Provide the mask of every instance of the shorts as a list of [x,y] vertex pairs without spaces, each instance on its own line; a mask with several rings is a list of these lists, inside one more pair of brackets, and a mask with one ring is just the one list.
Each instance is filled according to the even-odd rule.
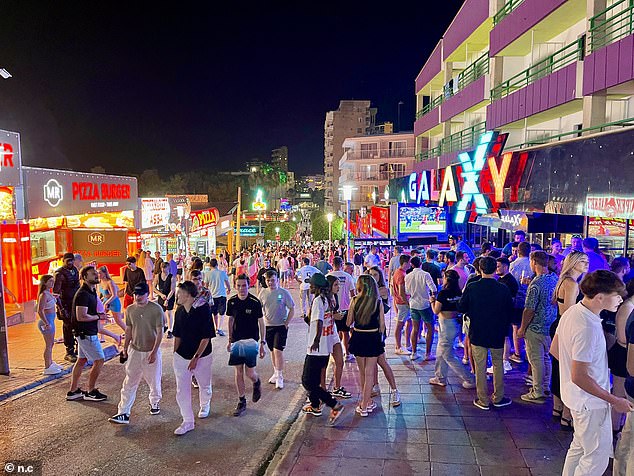
[[397,312],[397,318],[398,322],[403,322],[407,321],[410,317],[410,310],[409,305],[405,304],[396,304]]
[[126,293],[124,296],[124,300],[123,305],[124,309],[134,302],[134,298],[133,296]]
[[244,339],[231,344],[231,350],[228,364],[231,366],[245,365],[249,368],[253,368],[256,367],[259,350],[259,344],[253,339]]
[[608,364],[609,368],[613,375],[619,377],[626,378],[628,377],[627,366],[627,356],[628,350],[616,342],[615,342],[608,352]]
[[515,326],[521,326],[523,311],[523,309],[515,308],[514,308],[511,313],[511,324]]
[[282,351],[285,349],[287,340],[288,330],[285,325],[279,326],[266,326],[266,340],[268,348],[271,352],[275,349]]
[[103,350],[98,335],[88,335],[90,336],[79,337],[77,338],[78,348],[78,358],[83,358],[93,362],[99,360],[104,360],[105,358]]
[[39,330],[42,334],[52,334],[54,335],[56,331],[55,326],[55,322],[56,316],[55,312],[51,312],[53,313],[45,313],[45,315],[47,322],[49,326],[49,329],[44,329],[42,326],[43,323],[42,320],[38,320],[37,326]]
[[175,298],[173,295],[169,300],[165,301],[162,297],[158,297],[158,303],[164,310],[169,311],[173,310],[174,308],[175,302]]
[[121,312],[122,308],[122,305],[119,297],[114,298],[109,304],[109,310],[113,312]]
[[215,314],[224,315],[226,314],[226,309],[227,299],[224,295],[219,297],[213,297],[213,303],[211,307],[211,310],[212,314],[217,315]]
[[411,309],[411,319],[415,321],[422,321],[427,324],[433,324],[435,317],[430,307],[422,310],[415,309]]
[[338,320],[334,320],[337,331],[338,332],[348,332],[352,329],[347,325],[347,311],[344,311],[344,316],[342,319]]

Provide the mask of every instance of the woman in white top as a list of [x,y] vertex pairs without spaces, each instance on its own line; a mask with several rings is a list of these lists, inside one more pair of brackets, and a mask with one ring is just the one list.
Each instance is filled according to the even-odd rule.
[[45,348],[43,353],[45,368],[43,372],[46,375],[53,375],[61,372],[61,367],[52,361],[52,350],[55,336],[56,298],[51,291],[54,285],[54,276],[46,274],[40,278],[37,302],[37,312],[39,319],[37,323],[39,331],[42,333],[45,343]]
[[[143,264],[143,268],[145,275],[149,282],[151,282],[151,278],[154,272],[154,263],[151,255],[151,251],[145,251],[145,260]],[[153,288],[152,286],[149,286],[150,291],[149,292],[149,297],[152,301],[154,299]]]

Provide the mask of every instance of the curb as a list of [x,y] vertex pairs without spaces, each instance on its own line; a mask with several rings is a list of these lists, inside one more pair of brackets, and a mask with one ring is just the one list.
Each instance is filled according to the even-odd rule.
[[[71,373],[74,365],[70,365],[59,373],[54,375],[46,375],[41,378],[17,388],[9,391],[0,395],[0,402],[1,402],[43,385],[54,380],[60,379],[65,376]],[[120,354],[115,345],[109,345],[103,349],[105,358],[104,361],[108,361]],[[87,365],[88,366],[92,365],[91,361]]]

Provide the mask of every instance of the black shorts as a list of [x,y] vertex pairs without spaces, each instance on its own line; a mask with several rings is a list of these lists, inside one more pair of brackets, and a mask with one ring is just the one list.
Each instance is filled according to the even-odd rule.
[[173,296],[168,300],[166,301],[160,297],[158,297],[158,304],[165,310],[166,310],[170,311],[174,309],[175,301],[175,297]]
[[217,315],[215,314],[225,315],[226,311],[227,302],[227,298],[223,296],[224,297],[214,297],[213,300],[213,305],[211,306],[211,310],[212,314]]
[[279,326],[266,326],[266,340],[268,348],[271,352],[275,349],[282,351],[284,350],[286,346],[288,330],[285,325]]

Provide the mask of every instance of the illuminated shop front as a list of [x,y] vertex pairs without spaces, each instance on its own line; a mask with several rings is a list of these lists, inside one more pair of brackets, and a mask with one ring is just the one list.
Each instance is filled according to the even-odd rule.
[[208,256],[216,254],[216,227],[220,222],[220,216],[217,208],[209,208],[207,209],[194,211],[190,212],[191,228],[189,239],[190,250],[200,256]]
[[180,250],[185,250],[186,246],[185,231],[188,227],[188,222],[190,206],[188,198],[183,196],[171,196],[160,198],[142,198],[140,211],[141,233],[141,248],[152,252],[159,251],[163,257],[168,253],[176,254]]
[[53,273],[61,264],[61,256],[68,251],[81,254],[85,263],[94,263],[98,266],[106,265],[113,277],[117,278],[128,254],[133,254],[139,248],[134,213],[138,206],[137,178],[47,169],[23,167],[26,202],[26,213],[30,233],[31,287],[36,291],[40,275]]

